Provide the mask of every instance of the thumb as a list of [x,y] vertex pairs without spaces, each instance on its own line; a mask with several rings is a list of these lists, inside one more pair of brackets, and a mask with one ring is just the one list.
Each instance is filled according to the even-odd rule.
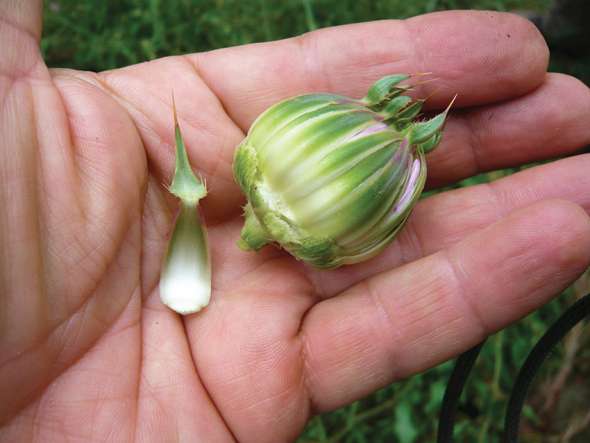
[[2,0],[0,3],[0,28],[3,32],[0,34],[4,41],[5,33],[5,28],[12,28],[17,31],[21,31],[28,36],[21,36],[21,38],[32,38],[38,43],[41,37],[42,21],[42,0]]
[[42,26],[42,0],[0,0],[0,45],[3,53],[0,59],[0,71],[9,82],[0,82],[0,95],[5,95],[6,91],[14,81],[30,75],[37,76],[35,70],[41,68],[41,76],[45,69],[43,63],[38,63],[41,59],[39,44]]

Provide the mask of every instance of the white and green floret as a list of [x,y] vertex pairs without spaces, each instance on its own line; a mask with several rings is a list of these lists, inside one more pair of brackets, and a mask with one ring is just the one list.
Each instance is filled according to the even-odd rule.
[[411,87],[402,84],[411,77],[407,75],[391,75],[378,80],[361,100],[330,94],[309,94],[288,99],[273,106],[259,116],[236,151],[234,161],[234,175],[248,201],[245,207],[245,222],[238,245],[245,250],[257,250],[269,243],[276,243],[297,258],[320,268],[331,268],[370,259],[384,249],[401,229],[422,192],[426,177],[425,154],[438,146],[448,110],[429,120],[418,120],[423,102],[404,95]]
[[161,301],[173,310],[181,314],[191,314],[199,311],[208,305],[211,295],[211,264],[207,230],[200,216],[198,206],[199,201],[206,196],[207,192],[204,181],[196,176],[191,167],[181,133],[176,113],[176,108],[173,101],[175,137],[176,147],[176,160],[173,180],[168,189],[170,193],[179,199],[180,207],[168,245],[161,271],[159,286]]

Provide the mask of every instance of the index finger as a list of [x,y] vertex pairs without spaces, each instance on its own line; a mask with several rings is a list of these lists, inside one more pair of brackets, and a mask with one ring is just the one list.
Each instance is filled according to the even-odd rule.
[[202,77],[223,103],[230,116],[244,131],[263,110],[283,98],[308,92],[329,92],[355,97],[362,97],[373,82],[386,74],[429,72],[436,81],[423,85],[418,92],[422,97],[438,91],[429,103],[435,107],[446,105],[455,94],[459,94],[458,106],[477,105],[509,99],[524,94],[543,83],[548,61],[548,50],[542,36],[531,22],[512,14],[477,11],[450,11],[424,15],[406,20],[391,20],[342,26],[320,30],[297,37],[280,41],[220,50],[192,56]]

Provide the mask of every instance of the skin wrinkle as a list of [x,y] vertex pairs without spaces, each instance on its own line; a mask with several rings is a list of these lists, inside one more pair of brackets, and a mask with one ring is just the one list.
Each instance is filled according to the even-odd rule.
[[[86,312],[87,306],[93,299],[92,295],[100,285],[100,281],[96,286],[89,291],[89,295],[85,297],[81,297],[82,302],[62,320],[53,327],[47,333],[40,341],[19,352],[18,355],[12,357],[0,364],[0,370],[7,365],[19,359],[22,354],[29,354],[40,348],[48,346],[48,343],[54,341],[54,335],[58,334],[59,329],[67,327],[68,322],[80,320],[76,317],[81,311]],[[62,370],[57,371],[52,374],[53,378],[48,382],[46,377],[45,382],[29,395],[28,399],[23,406],[12,415],[0,420],[0,427],[7,424],[24,409],[42,395],[44,390],[56,379],[83,358],[86,354],[102,337],[98,337],[89,343],[84,351],[68,364],[63,364]],[[123,306],[118,314],[113,320],[113,325],[125,311],[127,306],[134,299],[131,295],[128,302]],[[113,256],[118,257],[121,249],[126,243],[121,241]],[[62,355],[64,348],[57,352],[57,356]],[[60,335],[64,336],[63,331]]]
[[[90,423],[90,429],[86,432],[89,436],[83,436],[90,440],[95,436],[97,411],[99,411],[99,405],[102,407],[105,402],[105,398],[100,395],[101,393],[99,392],[95,395],[90,398],[86,399],[91,405]],[[90,438],[87,437],[90,436]]]
[[[159,277],[158,273],[151,273],[151,277],[146,277],[145,263],[146,259],[145,255],[146,253],[145,246],[147,239],[144,235],[142,238],[140,256],[140,279],[142,287],[142,299],[143,301],[147,300],[154,290],[155,291],[159,281]],[[145,201],[144,208],[142,212],[142,217],[141,224],[143,233],[148,230],[144,226],[151,215],[152,220],[159,220],[155,216],[155,211],[152,211],[152,204],[149,203],[155,199],[153,198]],[[152,223],[151,226],[157,225],[159,238],[154,238],[152,242],[160,243],[163,247],[161,248],[162,252],[162,260],[164,255],[168,236],[171,228],[167,228],[166,231],[161,230],[160,223]],[[161,197],[161,194],[155,190],[151,192]],[[148,194],[151,191],[148,189],[145,194],[147,199]],[[172,218],[170,218],[169,223],[170,227],[172,224]],[[162,206],[166,204],[159,199]],[[142,309],[148,307],[144,305]]]
[[[296,46],[302,60],[303,72],[301,78],[308,79],[314,79],[314,84],[309,84],[306,80],[307,88],[313,91],[331,91],[334,89],[325,70],[321,62],[321,58],[314,55],[317,53],[317,34],[308,32],[293,38],[292,42]],[[315,63],[311,62],[314,60],[318,61]]]
[[299,352],[301,364],[300,378],[302,387],[304,391],[304,396],[307,400],[307,413],[308,417],[313,417],[318,410],[314,399],[313,390],[310,386],[310,383],[308,373],[311,369],[308,358],[309,346],[305,325],[307,317],[318,301],[318,297],[313,278],[310,278],[310,274],[305,272],[305,267],[302,265],[302,272],[311,290],[311,295],[317,299],[309,304],[302,314],[294,338],[297,342],[299,347]]
[[[78,231],[73,231],[70,244],[66,250],[70,253],[77,252],[76,256],[76,260],[68,264],[67,268],[72,269],[76,268],[84,271],[87,277],[87,288],[77,288],[75,296],[79,292],[88,294],[87,299],[99,287],[101,274],[105,272],[110,263],[110,254],[100,253],[101,249],[101,245],[96,245],[88,249],[83,248],[83,239],[79,239],[79,235],[82,236]],[[67,299],[70,298],[67,293],[62,295]],[[76,306],[75,304],[71,310],[76,311]],[[69,292],[73,292],[72,288],[68,288]],[[76,245],[75,249],[71,245]],[[99,273],[94,272],[98,269]],[[99,255],[99,257],[94,256]]]
[[[64,364],[59,360],[62,360],[62,356],[67,353],[72,344],[75,344],[79,338],[83,327],[87,311],[87,304],[81,308],[82,315],[81,313],[82,318],[80,319],[72,317],[67,317],[67,320],[62,328],[62,333],[60,336],[60,350],[58,350],[53,366],[59,368],[59,364]],[[74,331],[70,330],[75,327]]]
[[[28,71],[14,78],[0,72],[0,77],[9,77],[9,83],[4,89],[4,91],[0,91],[2,94],[0,101],[0,110],[4,111],[6,103],[11,91],[19,82],[24,81],[30,84],[30,76],[35,70],[35,68],[38,63],[35,63],[33,67]],[[0,83],[0,87],[6,86],[4,84]]]
[[[420,35],[410,20],[403,20],[398,23],[403,24],[403,29],[408,36],[405,41],[411,42],[412,48],[410,51],[413,57],[412,59],[408,58],[407,63],[411,60],[418,60],[419,63],[413,62],[413,68],[408,70],[409,72],[423,73],[427,72],[425,60],[425,55],[423,51],[418,49],[420,46],[421,39]],[[419,91],[417,95],[429,97],[434,92],[428,92],[424,83],[417,86],[415,90]]]
[[[436,294],[433,296],[426,292],[422,293],[420,297],[413,298],[404,303],[401,307],[411,320],[405,327],[407,330],[411,331],[413,326],[427,323],[434,313],[432,305],[440,305],[440,300],[445,299],[445,291],[436,286],[432,291]],[[389,361],[396,370],[393,377],[394,380],[400,380],[410,375],[413,371],[404,367],[403,358],[397,358],[395,345],[391,349]],[[433,334],[433,330],[427,330],[418,336],[412,337],[412,333],[408,338],[405,334],[399,334],[395,337],[394,344],[401,341],[406,349],[411,349],[414,343],[418,344],[420,341]],[[383,302],[381,302],[383,309],[388,315],[390,330],[396,330],[395,325],[396,319],[390,315]],[[431,306],[422,306],[425,299],[431,300]],[[377,292],[376,296],[380,298],[384,296]],[[425,287],[429,288],[433,285],[431,282]],[[387,342],[390,337],[385,337],[384,341]],[[440,279],[436,279],[433,283],[438,283]],[[436,314],[440,315],[442,311],[438,310]]]
[[[502,191],[503,183],[502,181],[493,181],[495,182],[483,183],[477,186],[486,191],[489,198],[482,199],[482,205],[490,206],[490,198],[492,201],[491,205],[494,207],[495,217],[492,221],[492,223],[499,221],[503,217],[507,215],[511,211],[502,208],[510,208],[509,200],[504,196]],[[531,199],[532,202],[539,200],[537,199]],[[521,205],[516,205],[515,210]]]
[[[75,184],[78,185],[81,179],[80,174],[80,170],[77,151],[73,142],[73,136],[71,126],[72,125],[66,124],[67,134],[66,140],[64,140],[66,150],[69,146],[70,152],[75,155],[71,156],[74,166],[71,171],[74,175]],[[74,207],[80,212],[79,216],[81,216],[85,224],[88,220],[87,208],[83,203],[81,193],[72,193],[72,197],[76,200],[77,205]],[[68,107],[64,101],[62,94],[58,92],[57,96],[65,113],[65,117],[66,121],[70,121],[70,115]],[[59,90],[53,80],[50,72],[51,84]],[[49,206],[49,202],[47,202],[47,206]]]
[[[140,261],[138,286],[136,288],[139,292],[139,308],[140,314],[137,321],[139,326],[140,333],[138,334],[139,346],[139,353],[138,357],[139,363],[139,373],[135,380],[137,380],[134,392],[135,392],[135,401],[133,402],[133,411],[134,419],[132,421],[134,440],[137,440],[137,431],[139,423],[139,405],[141,388],[141,384],[144,368],[143,362],[144,356],[144,333],[143,335],[144,325],[143,317],[141,314],[143,307],[143,298],[142,285],[143,279],[141,261],[143,256],[144,243],[143,240],[140,244],[139,257]],[[143,220],[141,220],[139,227],[141,236],[143,232]],[[129,301],[134,299],[133,294]],[[142,215],[143,213],[143,209],[145,203],[142,207]]]
[[[32,217],[35,222],[35,240],[39,243],[34,243],[38,252],[37,257],[39,258],[33,263],[28,264],[35,267],[36,274],[32,273],[34,275],[46,275],[45,273],[41,274],[39,271],[44,268],[44,256],[38,244],[42,241],[41,230],[41,223],[38,216],[39,200],[38,196],[39,182],[39,175],[35,175],[31,180],[31,188],[35,188],[35,192],[31,192],[30,195],[33,201],[31,206],[31,201],[23,212],[27,212],[26,217],[29,221]],[[36,284],[36,291],[38,295],[36,302],[38,303],[37,307],[40,308],[37,313],[38,321],[38,328],[46,329],[42,325],[44,324],[43,319],[47,318],[47,307],[46,303],[41,304],[45,299],[46,285],[44,280],[35,278]],[[38,156],[38,151],[31,149],[26,153],[36,160]],[[0,369],[6,364],[20,357],[17,355],[0,363]],[[36,126],[36,116],[34,113],[31,117],[32,121],[31,124]],[[32,97],[33,95],[30,89],[27,89],[28,96]],[[35,131],[33,143],[37,142],[37,134]],[[32,205],[34,214],[28,213]],[[34,161],[34,167],[37,167],[39,161]],[[19,179],[15,179],[17,186]],[[21,222],[26,223],[26,219]]]
[[31,0],[28,2],[22,2],[18,0],[5,0],[0,5],[0,15],[4,17],[10,17],[14,22],[19,23],[20,27],[38,40],[40,40],[42,24],[42,0]]
[[415,218],[410,215],[406,224],[400,233],[397,240],[395,240],[392,246],[393,247],[399,246],[400,252],[400,264],[408,263],[414,259],[411,257],[422,257],[426,255],[422,239],[416,226]]
[[[115,241],[119,238],[128,238],[128,234],[136,225],[129,220],[125,220],[125,222],[130,227],[119,236],[113,238],[107,230],[102,230],[104,237],[113,244],[120,244],[119,248],[118,248],[110,254],[103,253],[105,254],[96,261],[90,258],[95,255],[94,253],[100,250],[100,245],[94,247],[87,251],[82,251],[83,255],[79,257],[75,264],[71,264],[86,271],[87,275],[90,280],[90,286],[86,289],[82,288],[80,291],[88,294],[87,298],[91,298],[91,294],[93,294],[100,285],[100,276],[92,277],[93,275],[92,269],[101,268],[100,274],[104,274],[112,264],[115,258],[119,256],[123,247],[127,243]],[[86,262],[86,258],[91,260],[91,268],[87,269],[82,265]],[[83,245],[83,241],[75,238],[79,245]],[[94,226],[91,222],[86,226]]]
[[[409,223],[404,229],[410,228],[408,234],[412,238],[416,238],[415,242],[406,241],[405,233],[400,238],[400,249],[407,251],[402,254],[402,259],[399,266],[437,252],[439,249],[426,248],[424,245],[425,241],[421,236],[429,233],[416,227],[417,219],[410,217]],[[496,222],[506,215],[506,211],[501,211],[502,205],[495,187],[495,183],[483,183],[471,188],[472,191],[476,189],[483,193],[479,201],[478,206],[486,209],[486,220],[484,224],[479,224],[475,227],[470,229],[466,234],[485,227]],[[496,216],[491,219],[489,217],[489,209],[493,206]],[[428,204],[430,198],[437,198],[437,195],[424,200],[424,202],[419,205]],[[446,244],[443,246],[447,247],[450,245]]]
[[[306,321],[302,321],[302,328],[300,334],[301,339],[305,342],[304,347],[305,348],[304,359],[302,367],[305,373],[305,377],[307,381],[308,396],[309,402],[309,418],[319,413],[331,410],[331,407],[322,407],[322,400],[316,400],[314,392],[321,392],[321,388],[314,389],[311,381],[315,378],[313,374],[313,365],[310,364],[311,347],[310,346],[309,339],[307,339],[307,332]],[[365,296],[372,300],[372,305],[378,310],[377,302],[369,294],[365,293]],[[367,285],[366,281],[361,281],[358,286]],[[307,318],[307,314],[313,309],[309,309],[306,313]]]
[[[264,272],[264,268],[271,267],[275,266],[276,263],[280,264],[282,262],[289,261],[292,259],[283,252],[281,255],[275,256],[271,256],[260,262],[254,267],[249,269],[234,281],[236,286],[242,289],[249,289],[248,287],[244,287],[241,282],[244,280],[247,282],[253,277],[251,276],[257,274],[261,276],[261,278],[265,279],[266,275]],[[227,292],[236,292],[231,286],[228,288],[218,289]],[[258,283],[257,284],[257,280],[252,280],[248,286],[256,287]]]
[[[136,406],[136,414],[134,440],[138,443],[138,435],[137,430],[140,426],[139,405],[141,399],[146,397],[157,405],[158,410],[162,411],[163,415],[168,416],[168,412],[162,401],[160,399],[156,394],[156,390],[152,388],[152,387],[144,373],[143,369],[146,366],[143,362],[143,349],[142,351],[142,364],[140,364],[141,372],[138,378],[137,401],[135,402]],[[176,425],[175,430],[178,437],[178,428]],[[147,390],[147,394],[143,392]],[[153,409],[152,405],[149,406]],[[177,438],[175,441],[179,441]]]
[[[164,140],[156,130],[151,128],[155,126],[150,118],[140,109],[135,106],[132,102],[121,95],[109,84],[109,77],[110,71],[103,72],[94,74],[93,77],[98,83],[101,88],[111,97],[117,101],[127,112],[136,127],[142,129],[142,131],[137,131],[144,148],[149,144],[142,134],[144,131],[149,134],[158,139],[160,145],[165,146],[172,146]],[[148,124],[140,124],[137,118],[134,117],[133,113],[136,113],[142,117]],[[83,77],[79,77],[83,80],[87,80]],[[87,82],[92,85],[94,83]]]
[[[206,89],[210,92],[212,96],[216,98],[218,104],[225,116],[239,132],[241,137],[245,137],[244,133],[234,121],[229,116],[224,105],[221,101],[212,91],[212,90],[205,81],[198,68],[198,57],[193,62],[193,58],[185,55],[180,58],[187,63],[193,72],[196,78],[205,85]],[[217,172],[221,164],[228,164],[231,168],[233,160],[233,156],[228,159],[224,158],[224,150],[220,149],[217,156],[217,163],[209,170],[209,175],[224,179],[226,181],[231,181],[233,184],[233,180],[228,180],[220,176]],[[192,126],[195,130],[204,131],[215,137],[218,135],[209,131],[207,127],[196,127],[193,123],[187,122],[188,125]]]
[[[73,228],[69,233],[70,237],[67,239],[72,243],[76,244],[75,234],[71,234],[74,232],[82,226],[86,226],[87,219],[80,206],[76,205],[76,209],[80,212],[73,216],[71,216],[68,221]],[[65,267],[69,266],[67,261],[70,260],[73,264],[78,262],[75,260],[71,260],[71,254],[63,254],[64,250],[63,248],[59,248],[53,245],[48,242],[47,247],[47,254],[53,259],[58,261]],[[46,234],[48,238],[53,238],[53,236],[59,236],[59,232],[54,232],[48,224]],[[51,207],[48,202],[52,199],[51,194],[47,194],[47,203],[46,207],[48,212],[51,213]],[[70,244],[69,243],[65,249],[69,251]],[[71,290],[66,288],[66,292],[70,292]],[[56,284],[49,285],[55,287]]]
[[321,300],[327,298],[329,293],[326,289],[321,277],[321,273],[316,270],[312,267],[308,265],[305,265],[305,270],[306,278],[310,285],[313,289],[313,293]]
[[[122,396],[112,395],[103,395],[99,397],[94,396],[83,399],[75,403],[91,403],[96,411],[103,409],[102,407],[98,408],[98,399],[104,402],[107,401],[118,401],[126,404],[135,403],[135,407],[131,413],[137,416],[137,401],[128,401],[131,399],[126,395]],[[125,333],[131,329],[139,331],[137,327],[141,321],[141,317],[140,317],[112,331],[103,337],[112,338]],[[116,368],[110,371],[104,371],[103,374],[113,377],[118,377],[118,371]],[[131,301],[136,299],[136,295],[139,289],[139,283],[132,293]],[[94,366],[86,371],[95,375],[99,373]],[[114,432],[115,428],[113,425],[110,432]],[[75,372],[84,372],[77,368]],[[113,324],[118,324],[118,319],[113,322]],[[141,359],[141,348],[140,351],[139,349]],[[93,418],[96,414],[92,414]],[[123,310],[126,312],[127,308]],[[139,397],[133,397],[136,399]]]
[[[254,409],[274,400],[284,396],[287,393],[295,391],[298,392],[298,385],[293,385],[295,386],[290,386],[280,391],[262,399],[256,401],[248,404],[241,408],[236,408],[232,410],[233,413],[238,412],[245,412]],[[252,374],[248,374],[243,377],[250,378]],[[281,412],[276,412],[279,414]]]
[[[37,268],[35,274],[43,276],[38,283],[38,289],[40,293],[38,296],[39,300],[40,316],[47,318],[49,310],[47,292],[48,285],[45,276],[48,275],[47,270],[47,242],[44,234],[49,230],[42,225],[42,219],[40,212],[42,212],[40,198],[40,182],[46,182],[40,160],[40,154],[39,150],[33,150],[33,154],[36,172],[35,178],[36,192],[32,193],[34,211],[34,215],[36,232],[36,242],[38,253],[37,255],[38,259],[35,264]],[[40,146],[40,138],[38,121],[39,121],[38,111],[35,105],[35,95],[31,87],[29,87],[28,93],[32,99],[33,107],[32,119],[31,124],[34,129],[34,140],[32,140],[34,146]]]
[[216,102],[223,112],[228,121],[239,131],[242,137],[245,137],[245,132],[235,121],[230,115],[225,104],[220,96],[216,94],[214,90],[210,85],[206,78],[202,73],[201,64],[201,60],[206,53],[197,53],[190,55],[185,55],[184,57],[188,62],[192,68],[195,75],[216,100]]
[[[385,307],[380,294],[373,286],[373,282],[372,279],[366,279],[360,282],[365,289],[365,293],[367,297],[372,303],[372,305],[379,314],[379,316],[384,322],[386,327],[382,329],[380,328],[375,328],[379,331],[392,331],[392,334],[386,334],[384,341],[388,343],[393,335],[392,343],[395,343],[402,335],[399,330],[395,326],[395,320]],[[399,380],[400,376],[399,367],[397,363],[400,360],[395,357],[397,353],[394,346],[389,348],[390,355],[388,360],[391,362],[391,366],[388,368],[390,372],[392,380]]]
[[[436,290],[432,291],[435,295],[431,295],[427,292],[410,300],[403,304],[403,308],[408,311],[412,320],[408,325],[411,326],[422,324],[434,314],[434,305],[438,305],[445,297],[445,291],[436,286],[435,285]],[[433,302],[429,305],[424,307],[423,302],[426,298],[427,299]],[[438,283],[439,279],[435,279],[429,286]],[[416,341],[417,339],[412,340]]]
[[307,400],[307,404],[308,416],[313,417],[318,411],[314,398],[313,391],[310,386],[308,373],[312,370],[308,360],[309,344],[306,331],[304,326],[306,317],[313,307],[313,305],[306,310],[302,316],[298,331],[295,338],[299,341],[298,346],[300,347],[301,373],[300,379],[302,388],[304,392],[304,396]]
[[496,329],[487,324],[485,314],[480,312],[476,305],[468,294],[466,287],[466,282],[469,282],[470,277],[463,267],[460,260],[455,258],[449,250],[442,250],[441,253],[444,261],[447,265],[449,273],[447,273],[450,277],[447,281],[454,282],[450,285],[456,289],[452,291],[448,291],[448,294],[454,294],[454,298],[459,301],[461,305],[467,313],[466,318],[470,318],[475,319],[476,326],[479,326],[479,332],[472,335],[477,338],[473,344],[480,342]]
[[[54,420],[48,423],[46,420],[43,421],[35,419],[33,423],[33,436],[31,441],[43,441],[42,437],[43,433],[50,431],[55,434],[59,434],[60,438],[64,438],[63,442],[68,442],[72,435],[67,432],[64,422],[60,420]],[[40,402],[38,408],[41,409]]]
[[[129,403],[129,399],[127,395],[102,395],[99,391],[96,395],[92,395],[75,401],[62,402],[56,401],[52,398],[51,393],[48,401],[43,397],[36,403],[44,409],[51,409],[55,410],[56,407],[70,407],[72,406],[83,407],[89,404],[95,412],[101,411],[105,406],[101,405],[110,402]],[[86,370],[74,369],[76,373],[86,372],[90,375],[105,374],[111,377],[117,377],[118,375],[116,368],[110,371],[99,372],[94,367]],[[85,437],[85,442],[91,439],[87,436],[94,434],[95,413],[89,414],[92,418],[91,423],[91,428]],[[65,425],[65,421],[60,421],[61,434],[67,435]],[[129,330],[129,326],[118,329],[115,335]],[[52,417],[57,417],[55,411]],[[52,431],[57,434],[57,428]],[[42,434],[43,429],[39,430]],[[133,323],[131,327],[136,326]],[[41,429],[44,425],[41,423]],[[41,440],[46,442],[46,439]],[[56,383],[59,385],[59,381]],[[44,427],[47,428],[46,424]],[[51,412],[49,416],[51,417]]]
[[[40,36],[34,33],[30,30],[13,21],[8,19],[5,15],[0,14],[0,24],[3,24],[21,33],[25,34],[28,38],[34,42],[35,46],[37,46]],[[4,11],[0,11],[0,13],[2,12]]]
[[216,413],[223,424],[228,433],[234,441],[238,441],[234,433],[213,398],[206,384],[203,380],[199,372],[194,348],[190,341],[187,326],[188,319],[185,315],[181,320],[183,331],[183,336],[186,343],[186,348],[188,349],[197,383],[201,385],[206,398],[211,406],[215,409]]
[[159,275],[156,273],[153,279],[154,281],[147,286],[147,290],[143,293],[147,294],[141,298],[145,305],[142,306],[142,311],[143,309],[148,310],[153,310],[157,312],[166,311],[164,310],[168,309],[162,306],[162,311],[150,306],[146,306],[148,301],[155,297],[159,298]]
[[[55,360],[58,363],[62,355],[67,353],[69,347],[73,347],[73,343],[77,342],[84,329],[83,324],[87,315],[91,315],[87,307],[83,307],[84,312],[82,320],[78,321],[79,325],[75,324],[76,328],[75,337],[69,337],[71,334],[67,325],[63,328],[64,330],[60,339],[63,344]],[[135,327],[139,324],[140,320],[136,321],[138,322],[133,321],[123,327],[111,332],[108,336],[121,334]],[[139,295],[139,280],[131,293],[129,304]],[[106,326],[107,331],[111,325],[111,324],[104,324],[98,317],[94,316],[92,318],[95,322],[99,322]],[[126,305],[123,309],[122,315],[129,305]],[[117,324],[118,318],[112,323],[113,324]],[[70,365],[64,372],[74,365]],[[96,372],[95,368],[92,372]],[[69,323],[73,320],[71,318]]]
[[482,136],[481,132],[476,129],[474,118],[465,118],[463,122],[467,129],[468,135],[467,151],[471,154],[471,159],[472,163],[469,174],[471,175],[480,171],[484,171],[488,168],[483,167],[483,162],[481,158],[480,151],[481,146],[483,146]]
[[[484,224],[480,224],[474,229],[470,227],[470,232],[483,228],[496,222],[506,215],[507,211],[502,211],[503,205],[497,190],[495,181],[490,183],[483,183],[470,188],[471,191],[477,189],[483,194],[479,200],[478,206],[486,209],[486,220]],[[416,242],[410,242],[400,241],[400,247],[409,251],[402,254],[402,259],[400,266],[430,254],[438,252],[438,250],[429,249],[423,246],[425,241],[421,237],[428,232],[418,229],[415,225],[416,221],[410,217],[409,226],[404,227],[404,231],[409,227],[410,229],[408,235],[416,238]],[[489,210],[492,206],[494,208],[493,212],[497,215],[491,219],[489,217]],[[426,198],[422,204],[428,204],[429,198]],[[406,240],[405,235],[399,240]],[[438,198],[435,195],[431,198]]]
[[[35,401],[43,396],[44,392],[42,392],[62,374],[66,372],[68,368],[75,364],[79,359],[77,359],[69,365],[64,366],[64,368],[51,376],[56,375],[50,381],[46,382],[35,391],[28,396],[24,405],[12,415],[8,416],[5,420],[0,419],[0,426],[2,427],[8,424],[28,406]],[[22,351],[22,354],[31,352],[49,342],[53,334],[48,335],[46,339],[32,347]],[[19,355],[2,364],[2,367],[21,356]],[[89,348],[90,349],[94,343],[92,343]],[[80,358],[80,360],[83,356],[83,354]]]
[[410,376],[418,370],[426,370],[436,364],[439,360],[437,357],[437,352],[431,347],[425,349],[425,344],[440,341],[444,337],[444,341],[456,346],[457,342],[453,332],[459,330],[458,328],[463,326],[464,319],[460,317],[456,317],[442,325],[440,325],[433,329],[426,331],[421,335],[407,343],[407,348],[420,347],[424,357],[422,364],[419,368],[407,369],[400,371],[402,375],[402,379]]
[[[41,401],[37,401],[34,405],[33,408],[33,412],[31,416],[31,421],[33,424],[33,434],[31,437],[31,441],[40,441],[35,437],[35,433],[41,426],[42,421],[41,421],[40,417]],[[22,415],[26,415],[26,413]]]
[[[0,69],[0,76],[8,78],[11,82],[13,84],[20,79],[36,78],[32,74],[36,73],[36,69],[42,62],[41,57],[34,57],[34,60],[31,65],[14,73],[14,71],[7,73]],[[4,23],[9,29],[25,35],[29,38],[28,44],[37,48],[37,54],[38,52],[38,38],[36,37],[28,30],[15,23],[13,23],[1,15],[1,10],[0,13],[0,24]],[[7,31],[0,28],[0,34]],[[32,45],[30,40],[33,40]],[[22,61],[22,58],[18,59]],[[42,67],[45,67],[44,63]],[[9,84],[8,91],[10,88]]]

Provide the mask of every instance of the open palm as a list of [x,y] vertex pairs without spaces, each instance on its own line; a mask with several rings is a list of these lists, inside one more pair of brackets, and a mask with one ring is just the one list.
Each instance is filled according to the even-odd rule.
[[[451,191],[421,201],[404,231],[385,253],[367,263],[326,272],[314,271],[272,247],[254,255],[235,248],[241,223],[241,196],[231,174],[232,152],[255,117],[276,100],[304,92],[326,91],[359,97],[378,77],[395,72],[432,72],[437,80],[417,90],[423,97],[438,88],[430,103],[438,109],[458,92],[458,110],[449,120],[442,145],[429,158],[430,187],[439,186],[484,171],[573,153],[590,141],[590,92],[581,82],[563,75],[546,75],[547,51],[541,37],[529,23],[512,15],[462,12],[427,15],[403,22],[387,21],[324,30],[291,40],[165,59],[101,74],[64,70],[47,70],[39,55],[40,1],[0,1],[0,299],[0,441],[17,441],[287,441],[295,439],[313,413],[339,407],[394,381],[446,360],[541,305],[576,278],[590,264],[590,156],[581,155],[527,170],[491,184]],[[157,287],[159,270],[177,203],[164,191],[173,169],[172,91],[192,163],[207,180],[209,195],[203,202],[213,253],[213,300],[203,312],[182,318],[160,304]]]

